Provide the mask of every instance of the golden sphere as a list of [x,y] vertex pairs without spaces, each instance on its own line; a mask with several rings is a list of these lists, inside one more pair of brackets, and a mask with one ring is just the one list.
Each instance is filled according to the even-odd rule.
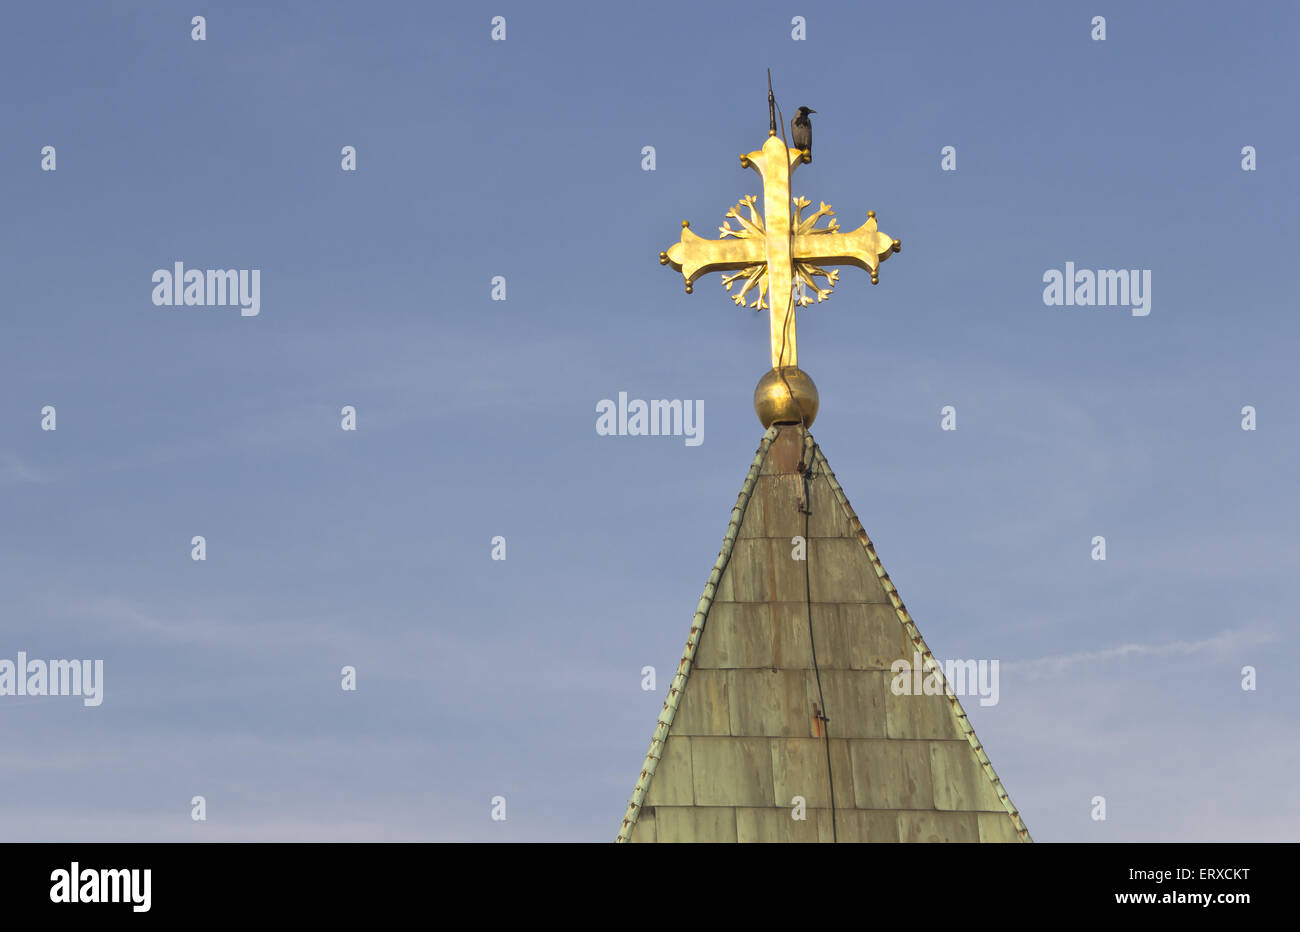
[[807,426],[811,426],[818,412],[819,398],[817,388],[808,374],[793,366],[781,367],[780,373],[775,369],[769,370],[759,381],[754,393],[754,407],[761,423],[766,428],[774,424],[798,424],[802,421]]

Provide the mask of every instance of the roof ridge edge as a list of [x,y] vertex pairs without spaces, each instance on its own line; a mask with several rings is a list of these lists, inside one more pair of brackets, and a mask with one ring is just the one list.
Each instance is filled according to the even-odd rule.
[[732,512],[719,554],[700,599],[678,669],[670,686],[641,771],[629,802],[616,843],[627,843],[637,822],[645,796],[655,772],[693,662],[697,647],[722,574],[730,559],[739,529],[766,456],[780,429],[773,424],[764,434]]
[[[919,647],[923,658],[934,660],[933,654],[925,642],[883,566],[865,529],[854,511],[819,445],[814,440],[813,444],[815,461],[825,472],[833,493],[850,521],[850,528],[855,532],[880,580],[900,621],[914,645]],[[1023,842],[1033,842],[1027,829],[975,733],[962,706],[943,673],[942,668],[938,668],[937,672],[958,723],[998,796],[1009,814]]]

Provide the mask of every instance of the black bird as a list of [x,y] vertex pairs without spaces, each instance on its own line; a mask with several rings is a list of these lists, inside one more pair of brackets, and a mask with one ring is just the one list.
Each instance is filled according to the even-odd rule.
[[811,154],[812,136],[811,123],[807,115],[817,112],[804,106],[800,106],[791,121],[791,131],[793,148],[805,150],[805,163],[811,163]]

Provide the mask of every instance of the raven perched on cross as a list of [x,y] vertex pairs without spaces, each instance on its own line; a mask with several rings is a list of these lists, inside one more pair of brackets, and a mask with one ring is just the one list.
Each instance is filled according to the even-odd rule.
[[811,123],[807,115],[818,112],[801,105],[791,121],[791,135],[793,147],[804,150],[806,154],[804,159],[805,163],[811,163],[811,152],[812,138]]

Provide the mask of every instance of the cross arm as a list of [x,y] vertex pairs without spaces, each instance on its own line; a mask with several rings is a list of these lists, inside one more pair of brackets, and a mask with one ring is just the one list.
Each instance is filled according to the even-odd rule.
[[820,232],[795,235],[792,247],[792,258],[815,265],[850,265],[869,272],[873,284],[878,282],[877,270],[881,262],[900,250],[901,243],[878,230],[874,211],[868,211],[868,222],[850,233]]
[[745,238],[707,239],[694,234],[689,228],[688,222],[684,221],[681,240],[659,255],[661,264],[670,266],[684,275],[687,293],[692,292],[694,282],[705,274],[716,271],[740,270],[765,260],[762,241]]

